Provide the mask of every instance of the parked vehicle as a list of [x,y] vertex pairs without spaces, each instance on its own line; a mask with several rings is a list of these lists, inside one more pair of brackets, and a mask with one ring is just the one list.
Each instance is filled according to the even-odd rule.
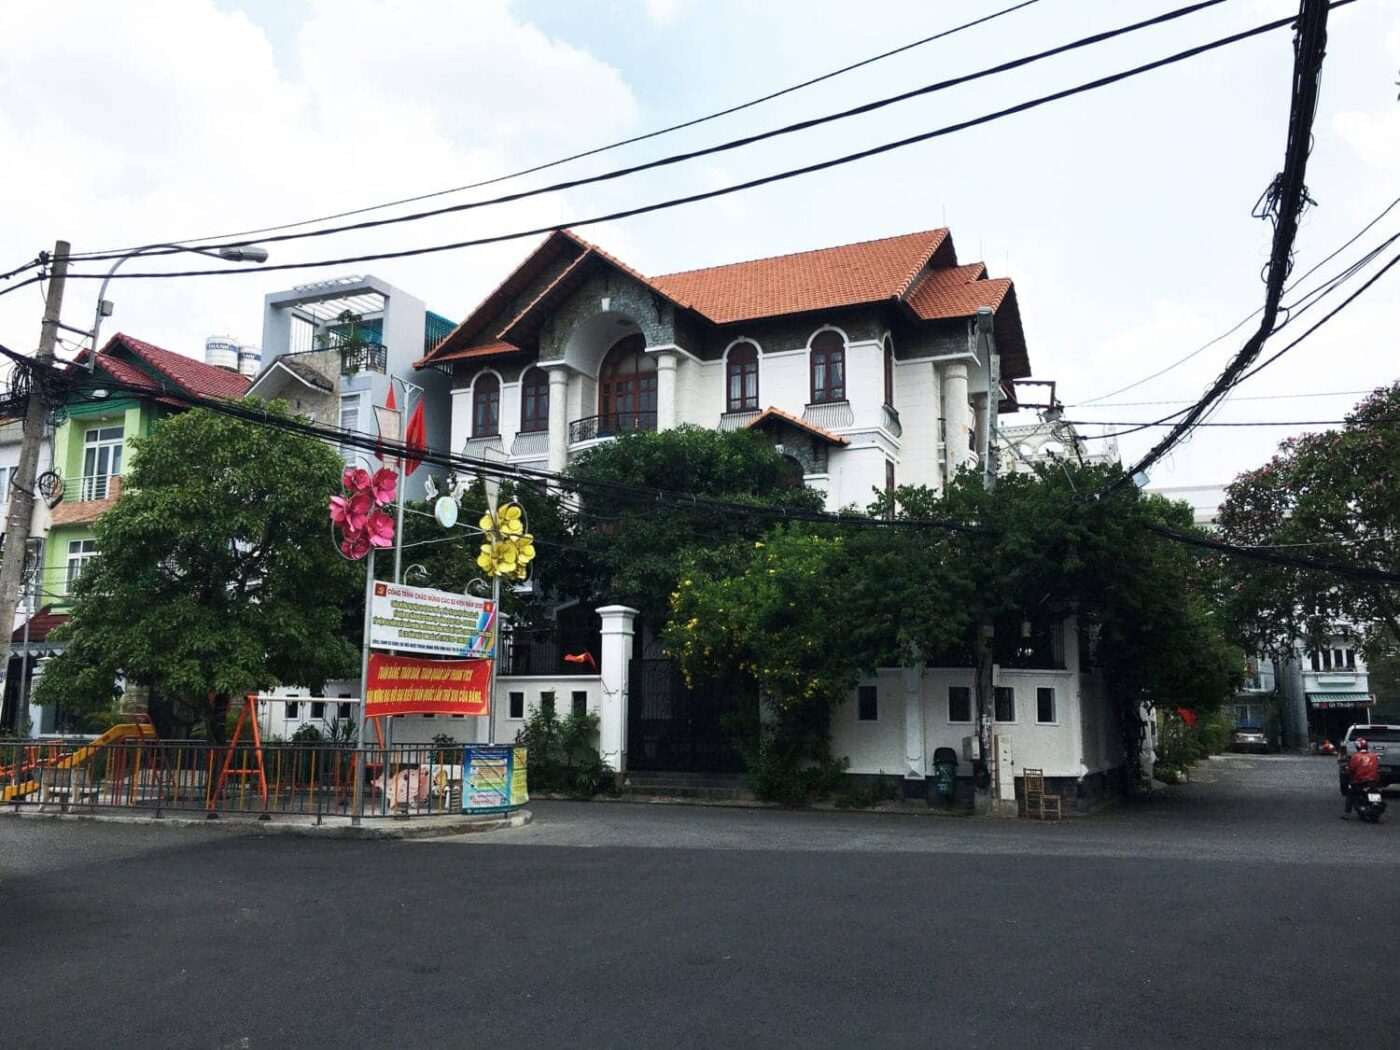
[[1363,738],[1368,741],[1369,749],[1378,756],[1380,764],[1380,788],[1400,783],[1400,725],[1376,724],[1358,724],[1349,728],[1338,750],[1339,776],[1339,787],[1343,795],[1348,794],[1351,788],[1346,772],[1348,759],[1356,752],[1355,740]]
[[1270,750],[1267,736],[1263,728],[1255,725],[1239,725],[1234,730],[1231,737],[1231,750],[1238,752],[1266,752]]

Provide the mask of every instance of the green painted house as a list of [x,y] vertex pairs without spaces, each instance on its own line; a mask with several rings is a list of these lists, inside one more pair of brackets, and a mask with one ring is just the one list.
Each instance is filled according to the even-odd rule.
[[56,613],[66,607],[69,588],[97,551],[94,526],[99,517],[121,497],[123,480],[133,461],[132,439],[147,436],[162,417],[181,410],[180,402],[168,395],[181,393],[207,397],[240,398],[250,383],[245,376],[177,354],[123,334],[115,335],[97,355],[94,375],[99,380],[106,378],[123,389],[106,396],[67,404],[65,419],[55,432],[53,465],[64,481],[63,499],[52,510],[49,531],[44,547],[43,588],[48,603]]

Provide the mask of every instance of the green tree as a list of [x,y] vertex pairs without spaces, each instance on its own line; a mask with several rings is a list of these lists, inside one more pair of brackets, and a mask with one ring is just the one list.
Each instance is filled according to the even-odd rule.
[[211,739],[223,740],[226,713],[233,698],[283,682],[314,687],[354,669],[357,648],[343,636],[343,610],[363,577],[359,567],[343,559],[331,540],[326,499],[340,488],[341,459],[323,443],[198,409],[161,420],[148,438],[134,440],[135,454],[123,496],[97,523],[98,556],[78,580],[65,652],[54,660],[36,691],[36,703],[60,703],[66,709],[100,710],[110,704],[116,674],[150,689],[151,716],[162,736],[180,736],[202,720]]
[[[1269,464],[1240,476],[1229,488],[1218,519],[1223,538],[1242,545],[1274,547],[1316,559],[1400,572],[1400,426],[1400,381],[1374,391],[1348,414],[1343,428],[1286,440]],[[1240,562],[1234,564],[1227,607],[1233,630],[1254,648],[1271,653],[1286,651],[1296,639],[1319,641],[1345,623],[1357,631],[1370,657],[1400,647],[1400,587],[1358,580],[1325,571]]]
[[[810,510],[822,508],[821,494],[803,487],[780,455],[762,435],[747,430],[723,433],[689,425],[658,433],[629,434],[593,448],[571,465],[571,473],[585,483],[570,500],[577,544],[589,572],[575,581],[581,598],[594,593],[637,607],[647,621],[660,625],[668,614],[669,596],[691,551],[724,548],[761,530],[750,516],[668,503],[659,508],[656,500],[630,490],[642,487],[764,507]],[[630,491],[606,489],[607,484],[627,485]]]

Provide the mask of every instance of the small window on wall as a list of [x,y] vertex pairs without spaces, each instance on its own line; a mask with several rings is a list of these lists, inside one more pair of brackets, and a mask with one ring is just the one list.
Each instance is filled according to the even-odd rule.
[[556,695],[554,691],[542,691],[540,695],[540,710],[551,716],[555,715],[556,711]]
[[523,691],[511,691],[508,695],[508,718],[514,720],[520,720],[524,718],[525,694]]
[[549,414],[549,379],[545,371],[537,367],[527,370],[521,382],[521,431],[527,433],[547,431]]
[[732,347],[727,355],[726,372],[726,411],[733,412],[756,410],[759,406],[758,379],[758,349],[753,343],[741,342]]
[[473,437],[495,436],[499,434],[500,382],[493,373],[483,373],[478,375],[473,385]]
[[1043,724],[1052,724],[1058,721],[1057,716],[1055,691],[1053,687],[1038,687],[1037,692],[1037,722]]
[[1345,653],[1346,657],[1346,668],[1349,670],[1356,670],[1356,651],[1353,649],[1347,649]]
[[955,723],[970,723],[972,719],[972,711],[971,688],[966,686],[950,686],[948,692],[948,721]]
[[994,687],[994,717],[997,722],[1016,722],[1016,715],[1015,691],[1013,687]]
[[287,701],[285,704],[285,718],[289,720],[294,720],[300,717],[300,704],[296,701]]
[[883,341],[884,395],[884,403],[893,409],[894,403],[894,356],[891,338],[887,335]]
[[878,691],[876,686],[859,686],[858,690],[857,703],[857,716],[859,721],[878,721]]
[[588,692],[576,690],[571,692],[571,714],[576,717],[581,717],[587,715],[588,705]]
[[322,701],[313,701],[310,706],[310,717],[314,720],[324,720],[325,716],[326,704]]
[[351,719],[351,703],[341,702],[337,704],[337,719],[344,721]]
[[812,339],[810,353],[811,403],[816,404],[838,402],[846,400],[845,379],[845,341],[839,333],[828,330],[820,333]]

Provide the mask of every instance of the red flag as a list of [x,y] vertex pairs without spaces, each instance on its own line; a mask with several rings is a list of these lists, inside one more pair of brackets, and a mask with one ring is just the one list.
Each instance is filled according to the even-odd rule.
[[597,664],[591,652],[586,651],[575,654],[564,654],[563,659],[566,663],[582,664],[587,664],[597,671]]
[[1195,728],[1197,721],[1197,715],[1195,711],[1184,707],[1178,707],[1177,712],[1179,716],[1188,727]]
[[[409,449],[426,450],[426,434],[425,401],[420,398],[408,421],[404,438],[405,444]],[[412,475],[421,464],[421,460],[413,458],[405,458],[405,476]]]
[[[392,413],[396,412],[397,408],[394,388],[391,381],[389,388],[385,406],[385,410]],[[394,457],[386,456],[386,451],[382,442],[376,444],[376,454],[387,467],[389,464],[389,460]],[[383,426],[381,425],[381,438],[383,435]]]

